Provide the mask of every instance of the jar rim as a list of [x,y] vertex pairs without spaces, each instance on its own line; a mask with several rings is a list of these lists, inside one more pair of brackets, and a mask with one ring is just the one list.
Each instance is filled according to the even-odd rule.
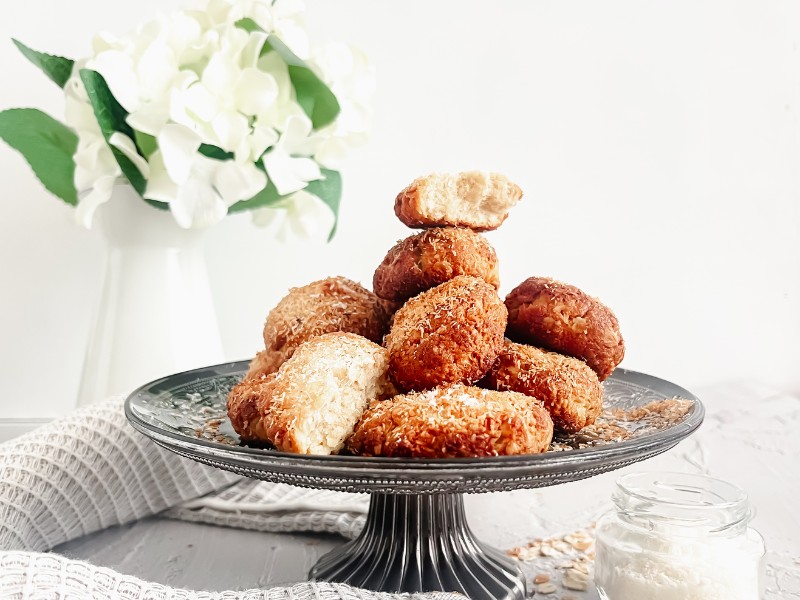
[[754,514],[750,506],[747,493],[736,485],[707,475],[665,471],[631,473],[617,479],[617,492],[612,496],[620,512],[635,520],[648,523],[648,527],[655,527],[657,523],[674,526],[700,527],[710,532],[724,532],[744,526],[752,519]]
[[[669,504],[675,506],[700,509],[711,509],[732,508],[748,501],[748,495],[744,490],[729,482],[710,476],[669,471],[631,473],[621,476],[617,481],[617,486],[627,494],[648,501],[657,501],[661,504]],[[653,490],[665,484],[672,486],[680,485],[679,491],[686,495],[682,498],[665,499],[641,490]],[[699,502],[696,497],[697,491],[689,486],[705,485],[706,498],[709,494],[717,496],[721,500],[713,502],[705,501]],[[708,483],[717,486],[718,491],[712,491],[708,489]],[[732,495],[724,499],[720,493],[724,490]]]

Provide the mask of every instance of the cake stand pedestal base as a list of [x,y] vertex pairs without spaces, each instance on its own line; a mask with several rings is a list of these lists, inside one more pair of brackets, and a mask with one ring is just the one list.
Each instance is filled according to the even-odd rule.
[[372,493],[365,527],[359,537],[323,556],[310,572],[311,579],[343,583],[375,591],[398,592],[429,592],[434,591],[459,592],[474,600],[524,600],[526,592],[525,578],[515,562],[500,551],[478,541],[467,525],[462,494],[445,493],[421,495]]

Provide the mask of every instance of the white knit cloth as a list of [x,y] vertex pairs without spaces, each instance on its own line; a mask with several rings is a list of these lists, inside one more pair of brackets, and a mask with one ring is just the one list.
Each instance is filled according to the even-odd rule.
[[167,517],[183,520],[259,531],[276,532],[308,531],[334,533],[349,538],[355,538],[363,527],[369,502],[367,494],[352,494],[302,488],[248,479],[243,479],[235,485],[216,493],[184,503],[163,513]]
[[[155,599],[386,600],[416,596],[381,594],[335,584],[307,583],[266,590],[199,592],[172,588],[45,552],[59,544],[114,525],[123,524],[169,509],[168,517],[269,531],[326,531],[353,537],[363,525],[364,497],[352,494],[340,495],[243,480],[234,475],[181,458],[158,447],[127,424],[119,397],[79,410],[69,416],[0,446],[0,599],[101,599],[118,600]],[[447,600],[464,597],[437,593],[417,596]],[[199,500],[187,502],[217,490],[222,492]]]
[[84,562],[71,560],[52,554],[17,552],[0,552],[0,599],[34,599],[159,600],[379,600],[421,599],[430,600],[465,600],[462,595],[441,593],[419,594],[393,594],[365,591],[342,584],[324,583],[303,583],[290,586],[258,590],[211,592],[195,591],[173,588],[134,577],[120,574],[110,569],[95,567]]

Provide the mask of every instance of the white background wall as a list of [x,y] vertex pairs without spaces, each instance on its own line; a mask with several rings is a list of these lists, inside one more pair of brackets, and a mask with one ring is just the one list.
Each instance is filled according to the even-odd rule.
[[[377,114],[372,142],[348,162],[340,232],[332,245],[277,245],[244,218],[230,218],[208,234],[207,250],[226,350],[230,358],[244,358],[258,349],[262,319],[287,288],[336,272],[369,284],[373,270],[393,242],[409,233],[392,216],[393,195],[414,177],[433,170],[496,169],[511,175],[527,193],[504,227],[489,236],[500,255],[504,294],[528,275],[550,275],[580,285],[616,310],[629,348],[623,365],[668,378],[689,388],[750,378],[800,392],[800,215],[797,180],[800,165],[798,144],[800,3],[771,1],[602,2],[418,0],[391,3],[362,0],[310,0],[308,22],[315,36],[347,40],[368,51],[378,70]],[[71,210],[44,192],[18,154],[0,145],[0,417],[53,417],[71,410],[102,271],[103,249],[97,234],[74,226]],[[91,34],[102,29],[121,32],[177,1],[28,0],[6,6],[0,25],[0,108],[35,105],[60,118],[63,104],[58,90],[19,55],[7,38],[15,36],[35,48],[74,57],[87,53]]]

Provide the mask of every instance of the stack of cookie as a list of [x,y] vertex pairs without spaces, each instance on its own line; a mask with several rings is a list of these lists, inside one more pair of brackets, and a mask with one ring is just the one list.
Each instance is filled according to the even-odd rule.
[[343,277],[331,278],[294,289],[269,313],[264,329],[265,349],[256,356],[244,381],[231,391],[227,408],[234,427],[244,441],[268,441],[281,451],[318,454],[346,451],[368,456],[465,457],[536,453],[548,450],[554,429],[572,433],[595,421],[602,407],[601,380],[606,378],[623,358],[624,346],[615,316],[607,307],[574,287],[544,278],[530,278],[500,300],[497,253],[479,232],[498,228],[522,195],[520,188],[498,173],[471,172],[452,175],[433,175],[415,180],[395,200],[395,212],[404,224],[424,230],[395,244],[378,267],[373,278],[374,293]]

